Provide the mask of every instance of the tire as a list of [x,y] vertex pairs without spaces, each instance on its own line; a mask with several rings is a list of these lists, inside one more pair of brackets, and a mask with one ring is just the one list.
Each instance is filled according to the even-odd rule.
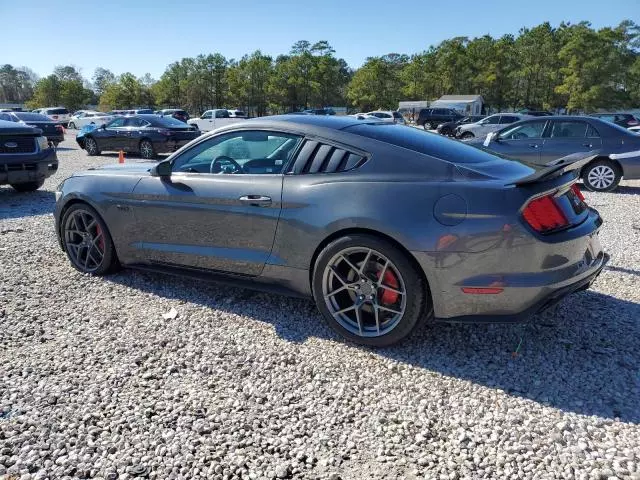
[[[355,234],[339,238],[325,247],[318,256],[313,269],[312,286],[313,295],[317,306],[328,325],[344,338],[357,344],[379,347],[391,345],[405,339],[427,315],[431,308],[426,286],[418,270],[405,254],[389,242],[371,235]],[[376,326],[375,318],[376,310],[379,322]]]
[[89,156],[93,156],[100,155],[101,151],[100,151],[97,143],[96,140],[91,137],[87,137],[84,141],[84,148]]
[[76,127],[76,126],[74,122],[70,122],[68,126],[69,129],[74,129],[75,131]]
[[44,185],[44,180],[40,180],[38,181],[21,183],[15,184],[11,184],[11,187],[15,190],[19,192],[32,192],[37,190]]
[[611,192],[617,188],[621,179],[621,172],[618,166],[610,160],[598,160],[591,163],[583,169],[582,174],[583,183],[588,190],[598,192]]
[[430,122],[430,128],[431,130],[435,130],[437,127],[439,123],[435,122]]
[[465,132],[459,137],[463,140],[468,140],[474,138],[475,136],[473,133],[469,132]]
[[140,142],[139,148],[140,156],[145,159],[153,159],[156,157],[156,153],[154,149],[153,145],[151,141],[145,139]]
[[96,275],[104,275],[117,269],[119,264],[111,236],[105,223],[95,209],[85,203],[77,203],[68,208],[63,215],[60,227],[60,231],[63,247],[73,267],[81,272]]

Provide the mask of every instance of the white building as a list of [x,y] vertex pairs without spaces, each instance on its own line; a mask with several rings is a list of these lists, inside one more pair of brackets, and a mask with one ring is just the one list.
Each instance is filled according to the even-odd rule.
[[456,110],[465,115],[482,115],[483,99],[481,95],[445,95],[435,101],[431,102],[430,107],[451,108]]

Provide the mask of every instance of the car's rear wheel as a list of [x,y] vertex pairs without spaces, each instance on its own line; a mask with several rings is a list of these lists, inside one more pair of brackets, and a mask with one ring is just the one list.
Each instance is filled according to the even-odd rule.
[[70,122],[68,128],[71,129],[76,129],[76,126],[74,122]]
[[465,132],[459,137],[463,140],[469,140],[473,138],[475,138],[474,137],[473,133],[469,132]]
[[89,137],[84,140],[84,147],[88,155],[91,156],[100,155],[100,151],[97,143],[96,140],[91,137]]
[[61,224],[61,236],[65,252],[74,267],[81,272],[97,275],[103,275],[115,269],[118,265],[117,255],[110,235],[106,225],[98,213],[89,204],[73,204],[64,214]]
[[583,181],[585,186],[588,190],[600,192],[609,192],[616,189],[621,179],[621,173],[617,165],[608,160],[598,160],[590,164],[583,170],[582,175]]
[[31,192],[37,190],[44,185],[44,180],[39,180],[41,181],[27,182],[14,184],[10,184],[12,188],[19,192]]
[[141,140],[139,148],[141,157],[145,159],[153,159],[157,156],[156,155],[152,142],[148,140]]
[[430,309],[425,308],[428,301],[427,288],[417,269],[404,253],[387,241],[370,235],[354,234],[337,239],[325,247],[319,255],[314,268],[312,288],[315,301],[324,318],[331,328],[350,341],[370,346],[381,347],[393,344],[407,337]]
[[438,124],[438,122],[431,122],[430,124],[430,128],[431,130],[435,130],[437,128]]

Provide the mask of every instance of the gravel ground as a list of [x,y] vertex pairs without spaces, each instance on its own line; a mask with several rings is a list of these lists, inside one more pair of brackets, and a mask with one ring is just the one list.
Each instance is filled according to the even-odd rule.
[[[266,478],[392,479],[525,478],[640,478],[640,280],[640,182],[627,182],[614,194],[586,194],[588,202],[599,209],[606,220],[600,239],[613,259],[590,291],[573,295],[533,326],[442,325],[426,327],[400,346],[375,351],[342,343],[323,323],[311,302],[128,270],[107,278],[96,278],[75,272],[56,244],[52,214],[55,186],[72,172],[93,165],[112,163],[117,156],[86,157],[69,132],[59,151],[60,169],[36,194],[19,194],[0,186],[0,479],[90,478],[123,479],[138,477],[195,479]],[[173,307],[178,313],[175,319],[162,318]]]

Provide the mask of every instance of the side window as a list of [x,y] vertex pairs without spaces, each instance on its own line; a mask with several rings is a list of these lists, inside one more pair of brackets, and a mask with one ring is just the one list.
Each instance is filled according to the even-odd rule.
[[499,124],[500,120],[500,116],[498,115],[495,115],[488,117],[481,122],[483,124]]
[[12,121],[10,115],[5,113],[0,113],[0,120],[8,121]]
[[551,138],[584,138],[586,135],[587,126],[586,122],[554,121],[551,133]]
[[506,115],[502,115],[500,118],[500,124],[508,124],[513,123],[519,120],[519,118],[515,116]]
[[110,122],[107,126],[107,128],[113,128],[122,127],[124,126],[127,119],[123,117],[119,117]]
[[592,126],[590,124],[587,128],[587,137],[592,138],[599,138],[600,136],[596,129]]
[[242,131],[215,136],[200,143],[180,155],[175,161],[172,168],[174,172],[206,173],[219,174],[229,173],[238,174],[280,174],[291,158],[301,138],[291,134],[263,131]]
[[229,114],[228,111],[224,110],[219,110],[215,112],[215,118],[229,118]]
[[124,126],[129,127],[140,127],[141,125],[141,120],[137,118],[127,118],[125,122]]
[[203,119],[211,119],[212,117],[212,113],[211,111],[207,111],[200,117]]
[[535,121],[509,128],[503,131],[499,136],[500,139],[509,140],[529,139],[536,138],[541,138],[546,122],[544,121]]

